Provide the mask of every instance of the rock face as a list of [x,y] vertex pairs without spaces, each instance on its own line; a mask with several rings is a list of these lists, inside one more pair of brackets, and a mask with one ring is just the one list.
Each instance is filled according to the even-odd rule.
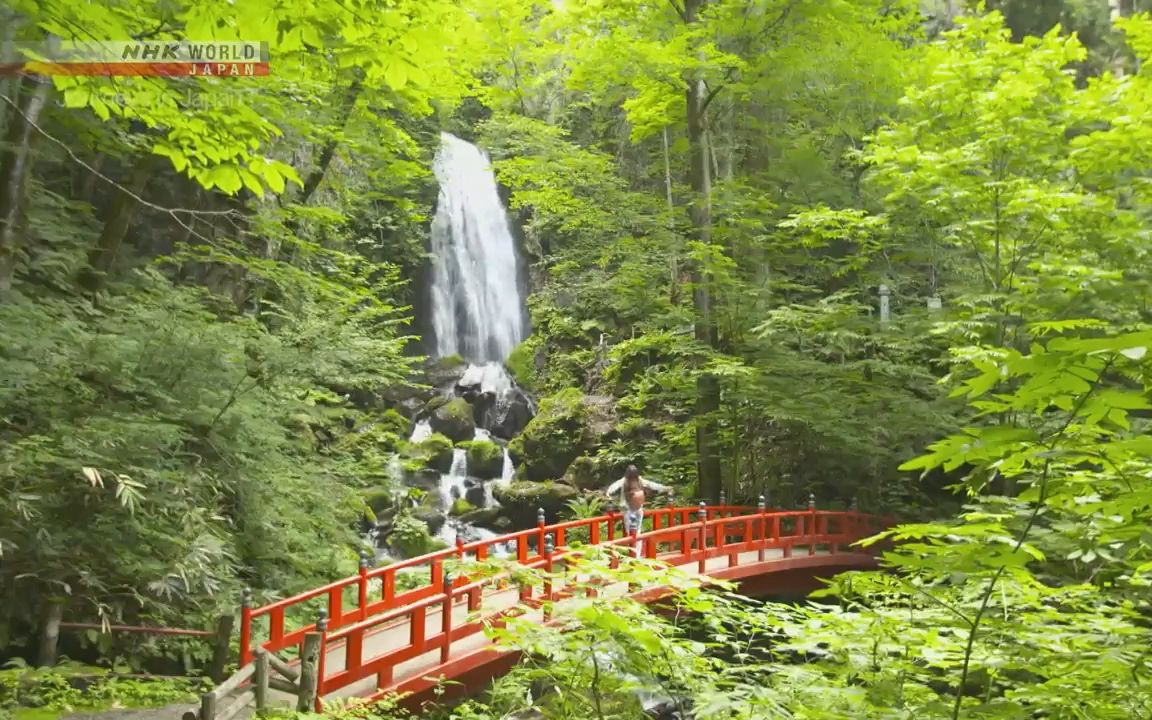
[[538,481],[562,478],[571,463],[582,455],[595,452],[598,447],[610,443],[615,437],[615,407],[611,398],[583,395],[574,387],[544,399],[536,415],[520,435],[509,444],[509,450],[518,467],[518,477],[531,481]]
[[538,508],[544,508],[548,522],[555,522],[561,511],[565,509],[568,501],[578,496],[577,489],[567,484],[555,482],[529,482],[518,481],[494,488],[494,497],[504,508],[504,515],[512,520],[516,526],[527,527],[536,524]]
[[454,442],[461,442],[474,438],[476,427],[471,407],[464,398],[453,398],[444,403],[440,404],[431,411],[428,418],[434,432],[440,433]]

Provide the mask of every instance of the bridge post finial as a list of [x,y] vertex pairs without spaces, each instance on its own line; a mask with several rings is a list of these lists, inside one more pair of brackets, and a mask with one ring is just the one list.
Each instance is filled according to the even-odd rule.
[[764,495],[760,495],[758,499],[758,511],[762,513],[766,511],[767,507],[767,503],[766,499]]
[[722,507],[727,504],[727,500],[726,491],[722,489],[719,495],[719,503]]
[[546,522],[546,517],[545,510],[541,507],[539,507],[537,513],[537,524],[540,526],[544,526]]
[[442,575],[442,583],[444,591],[447,594],[451,592],[453,585],[453,579],[450,572],[445,569]]
[[705,522],[707,519],[707,506],[704,500],[700,500],[698,507],[698,515],[701,522]]
[[547,556],[551,556],[555,552],[555,547],[552,533],[548,533],[545,537],[544,551]]
[[359,566],[361,570],[367,569],[370,565],[370,556],[367,550],[362,548],[359,553]]
[[322,609],[317,612],[316,628],[317,632],[323,633],[326,632],[328,624],[327,610]]
[[241,594],[241,608],[252,608],[252,590],[248,587],[244,587]]
[[855,495],[852,498],[850,508],[853,512],[859,511],[858,499]]
[[808,509],[811,511],[815,510],[816,506],[816,501],[814,493],[810,493],[808,499]]

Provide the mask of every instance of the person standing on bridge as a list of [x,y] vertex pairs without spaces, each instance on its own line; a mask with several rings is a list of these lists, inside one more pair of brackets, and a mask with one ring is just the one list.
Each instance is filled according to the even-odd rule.
[[[644,504],[646,500],[646,491],[663,492],[668,492],[670,488],[655,482],[642,478],[636,465],[630,465],[626,470],[624,476],[607,487],[605,491],[609,497],[619,492],[619,504],[624,510],[624,528],[625,534],[640,533],[642,526]],[[637,543],[637,556],[639,553],[639,543]]]

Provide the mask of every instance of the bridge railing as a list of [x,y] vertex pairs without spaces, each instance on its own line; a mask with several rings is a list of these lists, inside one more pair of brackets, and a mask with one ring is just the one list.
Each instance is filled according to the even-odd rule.
[[[781,511],[737,506],[701,507],[670,507],[645,510],[653,529],[627,538],[617,528],[623,516],[614,512],[598,517],[546,524],[541,513],[537,527],[486,540],[468,543],[371,570],[364,561],[358,574],[256,609],[246,602],[242,612],[241,641],[242,665],[251,660],[254,646],[274,652],[301,646],[307,633],[322,632],[326,650],[321,653],[319,697],[375,674],[380,688],[390,686],[396,665],[439,648],[445,657],[456,640],[482,630],[484,623],[498,619],[506,610],[461,626],[430,633],[425,621],[428,609],[450,597],[455,601],[466,597],[470,612],[482,609],[484,589],[509,580],[504,576],[471,582],[461,577],[445,584],[445,563],[470,560],[483,561],[497,554],[497,548],[509,548],[521,566],[544,567],[563,554],[573,531],[586,532],[588,545],[638,546],[645,557],[662,559],[676,565],[696,563],[701,573],[710,559],[728,555],[728,567],[737,563],[742,553],[755,550],[760,561],[771,549],[779,549],[785,558],[799,545],[813,555],[822,544],[831,552],[881,530],[888,521],[856,511],[836,512],[815,510]],[[386,625],[408,622],[411,642],[377,658],[364,658],[364,639]],[[287,629],[288,610],[314,605],[318,599],[325,605],[316,622]],[[426,566],[428,584],[397,592],[398,572]],[[343,668],[327,674],[323,666],[325,656],[340,643],[345,645]],[[254,642],[254,620],[267,619],[267,637]],[[531,587],[521,587],[520,598],[527,606],[539,601]],[[543,599],[554,599],[556,588],[547,588]],[[347,594],[353,594],[356,600],[346,606]],[[443,621],[451,624],[450,612]]]
[[[363,560],[359,573],[311,590],[256,608],[251,607],[250,595],[246,593],[241,611],[240,652],[242,665],[251,661],[257,645],[273,653],[300,647],[306,634],[317,630],[315,621],[289,629],[288,622],[293,611],[309,609],[308,615],[314,618],[316,604],[321,605],[329,630],[335,630],[352,624],[390,608],[421,601],[439,594],[445,562],[469,559],[482,561],[506,551],[522,564],[542,555],[544,534],[553,533],[559,546],[566,545],[568,535],[579,528],[587,532],[589,545],[617,538],[623,515],[614,511],[601,516],[547,525],[542,512],[538,517],[537,527],[469,543],[457,542],[456,546],[373,569]],[[686,507],[647,508],[645,514],[655,529],[686,524],[698,515],[698,508]],[[706,507],[707,519],[757,512],[756,508],[727,505]],[[405,574],[423,567],[427,573],[427,583],[408,589],[400,589],[398,580]],[[264,640],[254,642],[254,628],[257,622],[266,625]]]

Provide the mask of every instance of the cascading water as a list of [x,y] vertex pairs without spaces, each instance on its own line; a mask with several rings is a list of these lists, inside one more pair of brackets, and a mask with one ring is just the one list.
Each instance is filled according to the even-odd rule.
[[[534,403],[516,385],[502,364],[526,333],[525,303],[519,278],[521,262],[488,156],[476,146],[444,132],[433,169],[441,187],[430,235],[431,262],[427,311],[433,343],[427,349],[436,357],[462,356],[471,365],[446,393],[459,395],[472,404],[478,426],[475,439],[494,441],[494,434],[506,440],[519,431],[535,411]],[[466,451],[456,448],[450,470],[440,475],[437,485],[440,512],[447,516],[461,497],[472,507],[494,507],[493,487],[511,481],[515,470],[505,447],[501,476],[487,482],[469,476]],[[492,537],[495,533],[454,517],[441,525],[436,536],[451,545],[459,537],[467,541]],[[410,441],[418,444],[432,435],[432,424],[425,419],[416,423]]]
[[501,363],[523,339],[525,306],[518,280],[519,268],[516,245],[487,155],[474,145],[447,133],[441,133],[442,144],[433,167],[440,186],[439,201],[431,229],[431,318],[438,357],[457,355],[472,363]]

